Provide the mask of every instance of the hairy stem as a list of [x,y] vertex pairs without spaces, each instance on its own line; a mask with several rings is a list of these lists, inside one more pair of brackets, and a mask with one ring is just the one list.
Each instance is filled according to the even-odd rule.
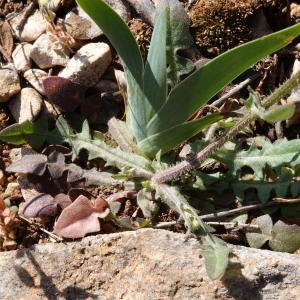
[[[240,131],[246,127],[253,121],[257,118],[257,116],[249,112],[249,114],[244,117],[234,126],[227,131],[223,136],[219,138],[216,142],[212,143],[199,152],[188,159],[183,161],[176,165],[154,175],[151,180],[153,184],[161,184],[172,180],[195,168],[208,158],[219,149],[227,142],[234,138]],[[266,108],[268,108],[282,99],[286,95],[289,93],[300,84],[300,72],[297,72],[289,79],[269,96],[263,101],[262,105]]]

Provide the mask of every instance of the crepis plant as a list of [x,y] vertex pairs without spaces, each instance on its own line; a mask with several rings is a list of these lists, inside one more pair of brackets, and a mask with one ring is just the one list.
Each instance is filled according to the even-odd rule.
[[98,25],[103,31],[121,58],[125,73],[127,82],[128,103],[126,113],[126,120],[128,127],[136,139],[139,148],[149,157],[154,157],[159,150],[163,154],[168,152],[186,140],[192,137],[213,123],[223,118],[221,114],[211,114],[196,120],[190,120],[192,115],[223,88],[229,83],[259,60],[290,43],[298,34],[300,30],[300,23],[278,32],[247,43],[230,50],[217,57],[198,70],[181,80],[180,73],[188,67],[188,61],[178,55],[178,51],[185,42],[188,34],[185,12],[177,0],[161,0],[157,6],[157,16],[146,63],[144,64],[140,50],[133,36],[128,27],[113,9],[102,0],[76,0],[82,8]]

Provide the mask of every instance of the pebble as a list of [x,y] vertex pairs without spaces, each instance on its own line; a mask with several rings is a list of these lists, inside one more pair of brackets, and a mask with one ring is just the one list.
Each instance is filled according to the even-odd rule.
[[31,69],[27,71],[26,71],[23,76],[31,85],[31,86],[41,94],[45,96],[46,95],[45,92],[43,84],[43,79],[47,77],[48,77],[48,75],[45,71],[38,69]]
[[32,59],[41,69],[45,69],[50,68],[56,66],[66,66],[69,61],[69,52],[68,48],[58,41],[56,37],[50,34],[43,34],[36,40],[32,47],[30,55]]
[[1,67],[0,68],[0,103],[9,101],[12,97],[19,93],[21,89],[19,77],[17,71],[12,63],[10,63]]
[[21,32],[17,28],[20,23],[20,22],[24,15],[25,11],[22,13],[13,18],[9,21],[10,24],[14,35],[19,41],[24,42],[32,42],[36,40],[39,36],[45,32],[47,27],[47,23],[42,14],[39,10],[37,10],[31,15],[30,15]]
[[75,10],[68,13],[65,18],[64,24],[67,31],[74,39],[81,40],[87,40],[96,38],[102,35],[103,33],[102,31],[94,21],[87,15],[81,10]]
[[[96,38],[102,35],[103,31],[99,27],[82,9],[77,8],[72,11],[66,15],[64,23],[67,31],[74,39],[83,40],[87,40]],[[130,10],[128,4],[121,0],[105,0],[120,16],[126,23],[131,19],[131,15]]]
[[60,72],[59,76],[78,82],[88,88],[93,86],[97,84],[101,77],[112,61],[112,58],[110,48],[106,43],[89,43],[78,50],[71,60],[70,60],[65,69]]
[[21,192],[20,185],[16,182],[12,182],[8,184],[6,189],[4,193],[4,197],[7,198],[11,198],[9,199],[13,200],[17,199],[21,197]]
[[32,88],[23,88],[19,94],[10,101],[8,106],[9,106],[10,111],[13,116],[18,123],[22,123],[27,120],[32,121],[38,116],[42,108],[42,106],[43,102],[40,94]]
[[3,186],[6,180],[6,177],[3,171],[3,170],[0,169],[0,185]]
[[32,46],[31,44],[27,43],[20,43],[22,44],[18,44],[12,54],[13,61],[16,69],[21,72],[24,72],[31,68],[32,62],[30,58],[30,53]]

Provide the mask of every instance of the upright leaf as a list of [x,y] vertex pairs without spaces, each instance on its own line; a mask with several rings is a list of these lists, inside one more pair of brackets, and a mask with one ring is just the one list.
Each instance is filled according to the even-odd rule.
[[192,61],[180,55],[179,51],[185,50],[189,48],[194,44],[193,39],[190,33],[189,24],[189,20],[187,15],[182,4],[177,0],[165,0],[160,2],[164,3],[162,4],[168,3],[170,10],[170,16],[168,24],[167,47],[167,63],[168,67],[167,70],[168,84],[173,88],[182,80],[182,76],[191,73],[194,68]]
[[167,27],[167,23],[169,19],[169,9],[166,7],[162,7],[160,13],[157,18],[152,36],[150,47],[145,68],[144,81],[144,94],[148,101],[150,105],[146,117],[146,122],[150,120],[161,107],[165,103],[167,94],[166,73],[167,62],[166,49]]
[[173,89],[169,95],[168,100],[158,114],[154,116],[148,126],[148,132],[153,134],[165,129],[175,126],[185,121],[197,110],[239,75],[261,59],[270,54],[280,49],[290,43],[300,32],[300,24],[295,25],[264,37],[254,40],[232,49],[216,57],[200,69],[193,73]]

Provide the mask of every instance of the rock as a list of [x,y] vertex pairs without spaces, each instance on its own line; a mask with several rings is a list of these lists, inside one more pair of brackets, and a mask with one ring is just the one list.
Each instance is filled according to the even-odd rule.
[[19,77],[17,71],[12,63],[10,63],[1,67],[0,68],[0,103],[9,101],[12,97],[16,95],[21,89]]
[[[3,196],[5,198],[11,198],[9,199],[14,200],[16,199],[21,198],[21,192],[19,184],[15,182],[12,182],[8,184]],[[1,300],[1,296],[0,298]]]
[[91,43],[84,46],[79,50],[76,53],[66,66],[66,68],[59,73],[59,76],[72,80],[81,84],[86,87],[90,87],[95,85],[108,67],[111,63],[112,59],[110,48],[107,44],[103,43]]
[[42,108],[42,105],[43,101],[39,93],[32,88],[23,88],[20,93],[9,102],[9,108],[11,113],[15,119],[18,123],[21,123],[27,120],[32,121],[38,116]]
[[20,23],[21,20],[26,12],[26,9],[25,11],[13,18],[9,21],[10,25],[11,25],[12,31],[15,37],[22,42],[32,42],[36,40],[39,36],[45,32],[47,27],[47,23],[42,14],[39,10],[37,10],[31,15],[29,17],[24,25],[23,29],[21,31],[17,28]]
[[41,94],[46,96],[43,84],[43,79],[47,77],[48,77],[48,75],[45,71],[38,69],[31,69],[27,71],[26,71],[23,76],[32,86],[36,90]]
[[[79,8],[77,8],[72,11],[66,15],[64,23],[67,31],[74,39],[83,40],[87,40],[96,38],[102,35],[103,31],[99,27],[84,11]],[[117,12],[126,23],[131,19],[130,9],[127,3],[122,0],[107,0],[108,4]]]
[[6,177],[3,170],[0,169],[0,186],[3,186],[5,184],[6,178]]
[[127,23],[128,22],[132,19],[131,18],[130,8],[128,4],[125,0],[105,0],[119,15],[123,20],[123,21]]
[[57,119],[59,113],[60,113],[59,109],[49,102],[45,100],[43,102],[43,107],[42,114],[46,115],[48,118]]
[[102,31],[94,21],[87,15],[81,10],[80,11],[80,15],[78,11],[72,11],[70,12],[66,15],[64,23],[67,31],[74,39],[81,40],[86,40],[93,39],[102,35],[103,33]]
[[50,68],[56,66],[66,66],[69,61],[69,52],[68,48],[58,41],[56,37],[50,34],[42,34],[35,42],[31,50],[30,56],[32,59],[40,68],[45,69]]
[[0,253],[0,274],[1,278],[0,293],[1,299],[78,299],[145,299],[149,300],[164,299],[237,299],[294,300],[299,299],[300,287],[300,262],[299,255],[294,255],[254,249],[237,246],[232,246],[232,255],[228,270],[221,280],[212,281],[207,277],[203,260],[200,256],[200,250],[199,243],[193,239],[186,240],[185,235],[162,230],[145,229],[137,231],[87,237],[80,242],[68,243],[37,245],[31,248]]
[[32,63],[30,57],[30,53],[32,46],[31,44],[27,43],[20,43],[22,44],[18,44],[12,54],[13,61],[16,69],[21,72],[24,72],[31,68]]

